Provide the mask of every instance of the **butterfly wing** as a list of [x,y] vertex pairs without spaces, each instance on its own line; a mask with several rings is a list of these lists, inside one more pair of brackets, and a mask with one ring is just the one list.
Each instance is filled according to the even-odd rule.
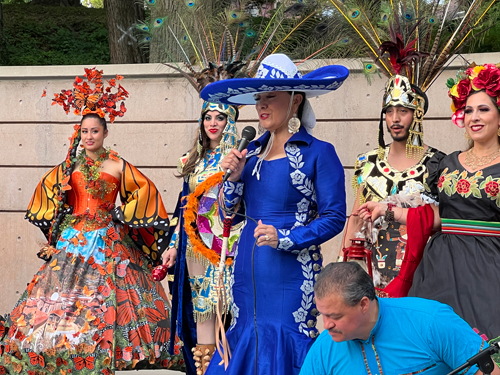
[[81,111],[85,105],[86,101],[85,94],[79,91],[75,91],[74,94],[74,105],[77,109]]
[[152,260],[155,265],[161,261],[161,253],[167,245],[167,239],[169,224],[168,215],[165,209],[160,195],[155,185],[151,181],[132,165],[125,161],[122,176],[120,195],[123,205],[115,211],[116,219],[133,228],[133,239],[137,246],[141,250]]
[[94,370],[94,368],[95,356],[89,356],[85,358],[85,365],[88,370]]
[[122,278],[126,276],[126,273],[128,265],[130,261],[131,260],[127,259],[122,261],[117,265],[116,270],[116,272],[117,276],[122,277]]
[[80,356],[76,355],[72,355],[71,358],[72,359],[76,370],[81,371],[85,366],[85,360]]
[[35,352],[29,351],[31,352],[27,352],[27,354],[30,360],[30,364],[34,366],[35,366],[39,364],[39,356]]
[[45,174],[37,186],[29,204],[26,215],[26,217],[30,222],[43,230],[48,230],[51,224],[57,205],[57,188],[62,180],[62,165],[58,165]]

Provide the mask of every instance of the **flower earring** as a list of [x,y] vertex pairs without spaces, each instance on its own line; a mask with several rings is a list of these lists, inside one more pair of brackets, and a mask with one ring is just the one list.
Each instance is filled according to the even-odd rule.
[[294,134],[298,132],[301,124],[300,119],[297,118],[297,114],[295,113],[294,112],[292,119],[291,117],[288,123],[288,129],[289,133]]

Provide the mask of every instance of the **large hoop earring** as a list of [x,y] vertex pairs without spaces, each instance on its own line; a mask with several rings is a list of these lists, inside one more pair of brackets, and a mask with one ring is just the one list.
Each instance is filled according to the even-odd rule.
[[291,117],[288,123],[288,129],[289,133],[294,134],[298,132],[301,124],[300,119],[297,118],[297,114],[295,113],[294,112],[292,119]]

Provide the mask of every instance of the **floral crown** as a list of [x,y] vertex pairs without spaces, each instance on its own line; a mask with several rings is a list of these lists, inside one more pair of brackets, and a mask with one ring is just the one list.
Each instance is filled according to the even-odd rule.
[[[116,82],[122,80],[124,76],[116,75],[116,78],[108,80],[108,86],[104,87],[102,80],[103,70],[100,71],[95,68],[90,69],[85,68],[84,78],[89,82],[85,82],[84,79],[77,76],[73,84],[73,89],[63,90],[59,93],[55,93],[52,105],[60,104],[68,115],[71,107],[74,107],[74,114],[84,116],[93,112],[103,118],[107,115],[111,123],[118,117],[122,117],[126,111],[124,101],[130,94],[119,84]],[[118,101],[122,101],[118,110],[117,105]],[[94,85],[95,89],[91,89],[90,84]],[[111,93],[113,89],[117,89],[115,93]]]
[[498,107],[500,107],[500,64],[491,64],[477,65],[474,63],[464,71],[462,70],[457,73],[456,81],[452,78],[447,79],[448,94],[452,101],[451,109],[454,113],[451,118],[454,124],[461,128],[464,128],[464,110],[467,98],[472,91],[479,91],[483,90],[490,96],[495,99]]

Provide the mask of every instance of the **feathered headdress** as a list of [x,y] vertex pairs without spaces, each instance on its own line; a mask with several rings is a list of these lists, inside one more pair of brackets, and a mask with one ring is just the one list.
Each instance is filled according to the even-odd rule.
[[[451,57],[473,41],[478,42],[485,31],[497,19],[498,7],[494,7],[496,0],[431,0],[427,1],[415,0],[320,0],[325,17],[320,27],[323,37],[314,42],[312,34],[306,41],[305,48],[322,49],[321,56],[333,58],[370,56],[372,62],[365,62],[363,71],[369,80],[372,75],[381,73],[390,78],[384,97],[383,109],[396,103],[415,110],[414,117],[406,152],[411,155],[423,153],[423,136],[421,120],[428,104],[425,93],[440,74]],[[378,143],[381,149],[385,146],[383,139],[383,125]]]
[[[250,77],[255,74],[260,63],[266,56],[277,51],[286,43],[293,42],[294,33],[307,25],[318,11],[317,7],[298,3],[294,0],[287,0],[279,4],[275,10],[265,5],[259,6],[254,2],[247,0],[240,1],[236,3],[220,1],[209,2],[176,0],[167,2],[163,0],[146,0],[145,3],[150,13],[150,18],[137,26],[141,34],[141,42],[148,51],[151,61],[164,63],[182,74],[199,93],[207,85],[214,82],[233,78]],[[220,150],[224,153],[235,146],[237,138],[235,123],[238,115],[238,107],[233,105],[204,102],[199,122],[201,127],[203,114],[212,110],[224,113],[228,118],[228,123],[223,132]]]

